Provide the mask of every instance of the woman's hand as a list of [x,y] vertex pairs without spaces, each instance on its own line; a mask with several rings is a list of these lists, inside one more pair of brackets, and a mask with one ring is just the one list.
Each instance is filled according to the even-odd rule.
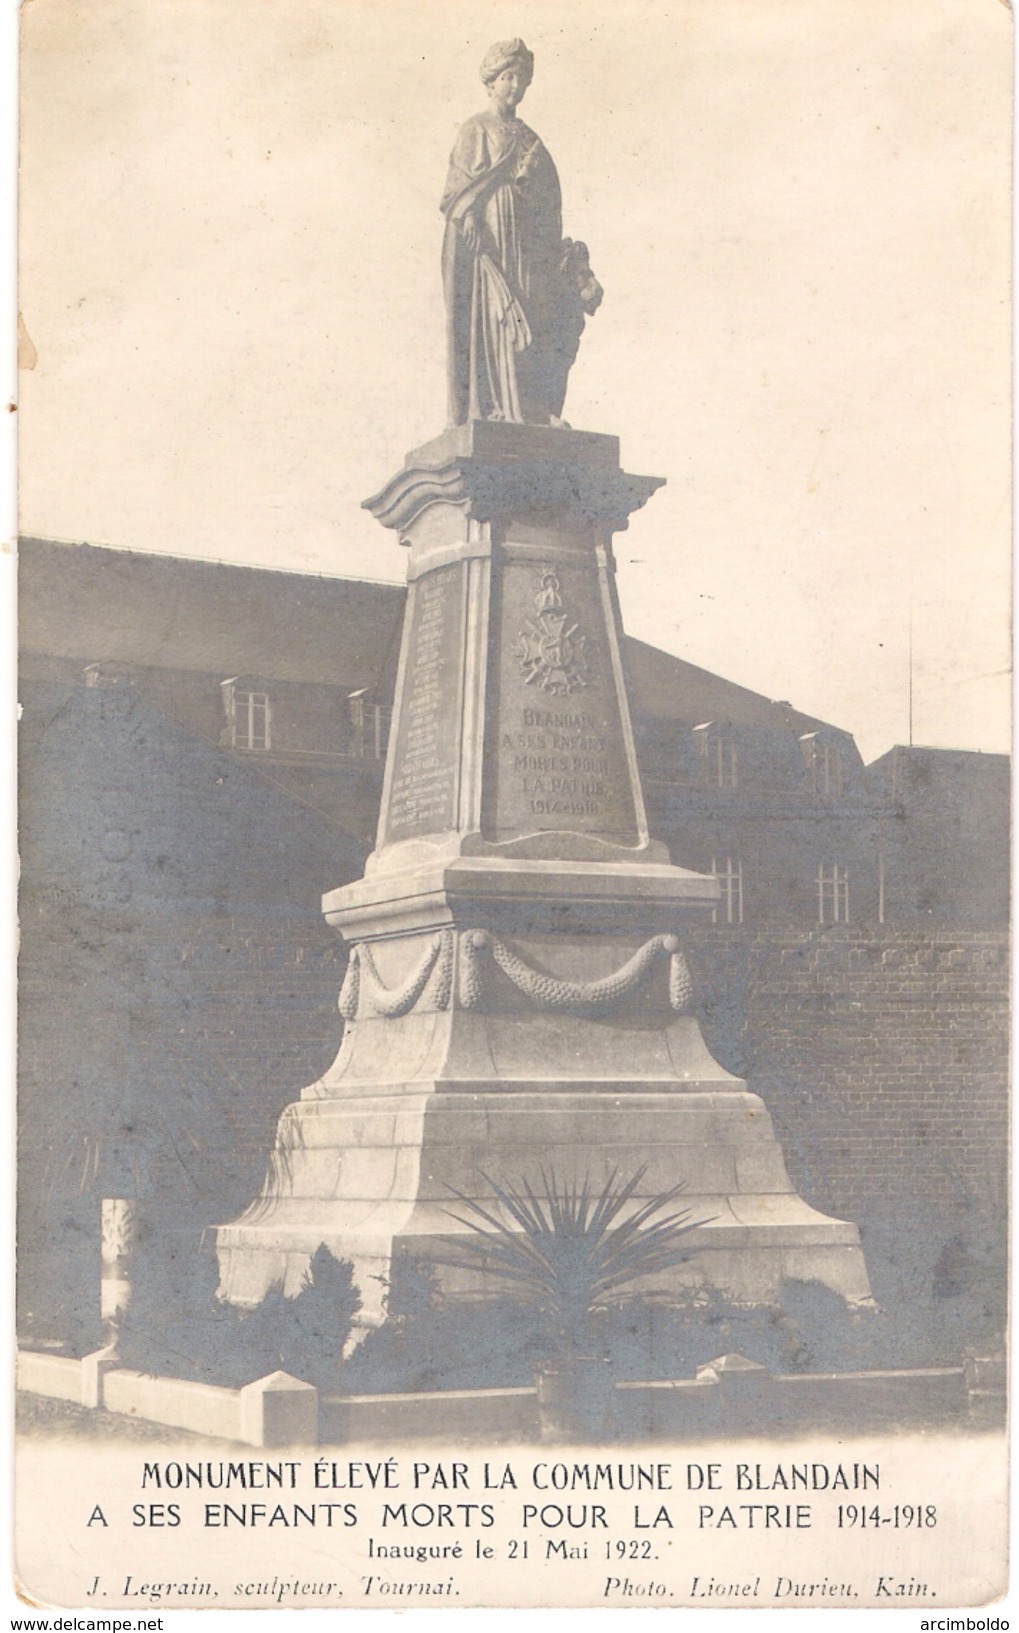
[[482,246],[481,236],[476,219],[472,213],[466,213],[460,223],[460,233],[467,247],[475,254],[480,253]]

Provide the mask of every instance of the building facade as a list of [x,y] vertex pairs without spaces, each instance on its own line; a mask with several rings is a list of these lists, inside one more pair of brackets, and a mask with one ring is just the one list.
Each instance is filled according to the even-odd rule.
[[[278,1112],[326,1067],[339,1042],[343,950],[319,918],[320,895],[359,876],[374,841],[403,613],[402,587],[27,539],[21,543],[21,1323],[33,1335],[82,1345],[94,1339],[98,1197],[144,1193],[198,1230],[233,1216],[257,1191]],[[851,733],[627,637],[624,661],[650,826],[679,864],[717,875],[721,891],[713,922],[690,939],[705,1032],[715,1055],[762,1093],[776,1119],[796,1188],[824,1211],[879,1218],[903,1205],[894,1184],[941,1198],[932,1252],[964,1235],[971,1264],[987,1251],[1004,1179],[1008,767],[1004,757],[900,747],[865,767]]]

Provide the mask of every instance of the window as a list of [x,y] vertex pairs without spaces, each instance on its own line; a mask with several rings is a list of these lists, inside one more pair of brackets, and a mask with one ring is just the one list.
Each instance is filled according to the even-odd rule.
[[710,873],[720,882],[721,896],[718,906],[713,910],[713,924],[741,924],[743,920],[743,884],[742,865],[741,860],[728,856],[723,859],[712,857]]
[[706,786],[733,789],[739,786],[738,756],[736,741],[731,733],[710,722],[693,729],[702,765],[702,781]]
[[241,691],[234,694],[233,747],[251,750],[268,750],[271,746],[271,709],[268,694],[263,692]]
[[241,750],[263,752],[272,748],[272,707],[269,693],[235,677],[222,683],[222,693],[227,722],[225,736],[226,746]]
[[818,923],[823,924],[849,923],[849,879],[848,870],[835,863],[829,865],[821,863],[817,869]]
[[391,707],[370,701],[364,690],[349,695],[350,716],[352,727],[350,750],[352,755],[362,758],[384,759],[387,751],[391,721]]
[[812,733],[804,736],[800,740],[813,791],[824,797],[840,797],[843,791],[844,758],[841,745]]

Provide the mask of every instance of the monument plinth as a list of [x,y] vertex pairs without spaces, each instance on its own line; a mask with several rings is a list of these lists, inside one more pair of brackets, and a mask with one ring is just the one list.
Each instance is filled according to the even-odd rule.
[[[224,1296],[253,1304],[275,1283],[295,1292],[318,1245],[353,1261],[368,1323],[383,1317],[384,1293],[404,1257],[442,1260],[466,1227],[450,1216],[451,1189],[480,1200],[491,1196],[484,1178],[541,1189],[541,1167],[563,1178],[646,1172],[634,1205],[685,1180],[685,1203],[700,1220],[689,1263],[670,1273],[672,1286],[709,1285],[742,1300],[774,1300],[785,1278],[820,1280],[855,1301],[870,1294],[856,1226],[819,1215],[792,1190],[764,1103],[711,1058],[692,1010],[693,988],[683,949],[683,927],[717,903],[717,881],[675,866],[647,829],[622,669],[611,538],[662,482],[622,471],[616,438],[498,420],[459,424],[414,453],[367,508],[409,548],[409,592],[376,849],[361,881],[325,896],[324,913],[351,948],[340,1004],[346,1030],[335,1065],[283,1114],[267,1189],[246,1216],[217,1232]],[[483,1293],[478,1274],[439,1265],[436,1275],[451,1296]]]

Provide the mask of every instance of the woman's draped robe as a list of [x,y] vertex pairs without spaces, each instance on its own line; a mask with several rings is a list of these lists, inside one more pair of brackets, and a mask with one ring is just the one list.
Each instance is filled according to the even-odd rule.
[[[556,383],[556,348],[562,297],[561,257],[563,248],[560,185],[553,161],[536,134],[521,122],[483,113],[465,122],[455,143],[441,209],[448,219],[442,256],[447,315],[450,423],[484,418],[543,424],[560,413],[563,396]],[[470,211],[483,241],[478,255],[465,242],[459,225]]]

